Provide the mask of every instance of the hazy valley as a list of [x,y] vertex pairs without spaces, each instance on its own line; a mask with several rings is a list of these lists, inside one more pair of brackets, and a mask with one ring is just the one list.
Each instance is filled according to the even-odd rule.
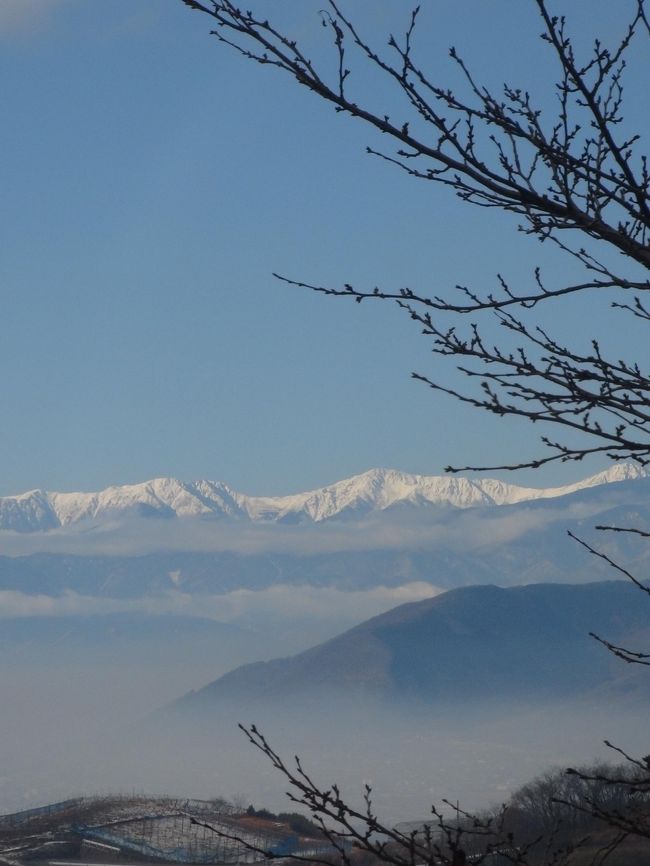
[[[315,771],[328,773],[358,792],[361,779],[373,780],[380,806],[394,818],[407,818],[434,796],[470,797],[473,804],[488,804],[548,765],[606,755],[602,739],[619,734],[629,747],[643,744],[638,719],[650,696],[645,679],[621,665],[588,635],[589,631],[642,648],[650,644],[647,613],[637,591],[566,536],[567,528],[643,573],[647,545],[631,535],[595,532],[594,524],[639,525],[650,516],[650,479],[623,466],[567,489],[521,493],[523,489],[375,472],[272,506],[266,498],[263,514],[249,505],[236,513],[196,511],[151,505],[152,490],[179,493],[176,485],[152,483],[104,494],[84,494],[68,512],[82,517],[18,526],[18,515],[35,514],[33,494],[0,502],[0,515],[14,524],[1,530],[0,595],[2,614],[0,683],[9,700],[0,776],[0,808],[5,810],[74,793],[121,789],[204,797],[239,793],[281,809],[282,784],[245,743],[236,726],[239,721],[258,721],[283,750],[302,753]],[[70,494],[46,495],[41,501],[54,502]],[[183,487],[195,496],[200,483]]]

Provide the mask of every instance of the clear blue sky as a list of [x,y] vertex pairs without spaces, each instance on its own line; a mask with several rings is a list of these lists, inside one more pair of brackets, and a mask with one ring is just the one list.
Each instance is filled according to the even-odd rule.
[[[517,237],[509,218],[465,208],[444,191],[412,181],[363,152],[372,135],[359,124],[343,118],[277,74],[246,63],[208,37],[209,21],[174,0],[2,0],[0,7],[0,86],[3,119],[0,216],[1,364],[0,495],[31,489],[92,489],[164,475],[223,479],[242,491],[271,494],[306,489],[379,465],[435,475],[448,463],[498,462],[539,452],[531,428],[484,417],[409,380],[410,370],[434,371],[428,345],[395,309],[328,299],[279,285],[270,276],[274,270],[310,280],[443,290],[457,283],[488,286],[496,271],[523,280],[537,262],[556,275],[562,265],[536,244]],[[529,2],[439,2],[426,6],[422,41],[435,69],[452,79],[445,51],[454,42],[493,81],[521,79],[533,88],[543,76],[543,56]],[[305,40],[321,37],[316,2],[271,3]],[[404,0],[351,3],[376,36],[389,29]],[[570,5],[580,29],[596,16],[608,30],[620,26],[619,4],[586,2]],[[563,467],[510,480],[541,484],[571,481],[602,465]],[[558,325],[576,334],[585,328],[585,310],[569,308]],[[589,331],[613,330],[598,308],[589,306]]]

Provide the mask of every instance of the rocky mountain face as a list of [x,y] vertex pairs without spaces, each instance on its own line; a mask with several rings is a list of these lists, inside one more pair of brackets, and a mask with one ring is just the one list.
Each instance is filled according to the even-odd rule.
[[647,603],[639,589],[628,583],[611,581],[581,585],[539,584],[505,589],[494,586],[463,587],[424,601],[403,605],[369,620],[327,642],[292,657],[245,665],[175,702],[174,711],[183,713],[210,712],[229,702],[245,705],[262,702],[275,703],[325,697],[378,696],[400,701],[407,699],[427,704],[484,700],[551,700],[586,699],[605,694],[650,698],[650,685],[589,635],[593,632],[620,645],[649,648],[650,632]]
[[171,478],[160,478],[134,485],[117,486],[93,493],[65,493],[36,490],[19,495],[0,497],[0,529],[21,532],[45,531],[86,522],[98,522],[132,517],[185,518],[219,517],[256,522],[286,523],[319,522],[361,516],[406,506],[418,508],[432,506],[465,509],[480,506],[500,506],[561,497],[583,490],[603,485],[646,477],[646,471],[631,464],[619,464],[578,483],[556,488],[526,488],[491,479],[470,479],[452,476],[421,476],[383,469],[375,469],[317,490],[288,496],[272,497],[251,496],[236,492],[223,482],[205,481],[184,482]]

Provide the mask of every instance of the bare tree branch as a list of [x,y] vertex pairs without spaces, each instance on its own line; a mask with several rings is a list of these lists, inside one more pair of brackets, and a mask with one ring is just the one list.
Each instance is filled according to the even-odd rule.
[[[545,453],[499,466],[466,466],[470,470],[532,468],[599,455],[650,465],[650,372],[646,362],[612,356],[596,337],[567,345],[532,318],[542,305],[561,305],[568,297],[581,298],[587,310],[591,297],[606,296],[614,315],[650,323],[650,310],[644,298],[650,286],[650,173],[639,133],[625,133],[624,77],[633,44],[650,37],[646,0],[630,1],[620,37],[609,44],[597,38],[588,52],[577,52],[564,17],[551,12],[552,0],[530,0],[544,28],[541,37],[556,64],[555,111],[543,110],[527,90],[507,82],[498,92],[486,86],[455,48],[449,50],[450,65],[462,80],[458,91],[432,78],[417,58],[419,6],[410,13],[402,36],[389,35],[386,47],[373,46],[339,0],[327,0],[319,18],[330,40],[331,63],[312,61],[304,48],[261,13],[241,9],[228,0],[182,0],[188,7],[210,17],[213,37],[255,63],[278,70],[339,111],[361,121],[382,143],[369,145],[367,151],[414,178],[447,188],[468,204],[516,215],[520,232],[552,245],[583,271],[580,278],[550,283],[539,267],[533,268],[528,286],[515,287],[500,273],[487,291],[456,285],[451,292],[430,293],[405,286],[362,288],[343,281],[336,286],[274,274],[284,284],[337,297],[393,303],[411,319],[429,342],[438,363],[452,362],[458,376],[451,385],[437,374],[412,373],[415,379],[466,404],[501,417],[519,417],[559,434],[540,436]],[[503,822],[459,812],[454,822],[433,806],[433,824],[418,834],[404,834],[381,823],[373,811],[370,788],[365,790],[364,809],[345,804],[336,785],[320,790],[298,761],[290,768],[255,727],[241,729],[289,783],[289,798],[311,811],[344,863],[349,863],[346,845],[353,844],[391,866],[465,864],[469,839],[481,839],[472,863],[487,863],[495,852],[514,864],[529,863],[530,845],[515,845]],[[547,799],[602,822],[612,833],[594,862],[603,863],[630,837],[650,838],[650,758],[637,760],[608,743],[630,765],[632,772],[569,770],[577,785]],[[373,107],[376,102],[355,72],[360,66],[378,73],[401,97],[399,120]],[[648,595],[650,588],[605,554],[569,532],[570,537]],[[650,654],[632,651],[592,634],[606,649],[627,663],[650,665]],[[570,852],[562,848],[546,852],[544,863],[561,863]],[[602,530],[650,535],[646,530],[601,526]],[[486,337],[486,322],[498,325],[499,340]]]
[[[337,287],[276,275],[283,282],[329,295],[394,302],[423,330],[437,356],[459,361],[458,371],[469,387],[442,385],[439,379],[418,372],[416,379],[480,409],[501,416],[514,416],[580,434],[595,444],[571,444],[541,436],[549,456],[521,460],[499,467],[462,467],[468,469],[537,467],[550,462],[577,460],[597,453],[646,465],[650,459],[650,376],[637,362],[608,358],[595,339],[591,351],[567,347],[515,312],[528,313],[542,303],[559,302],[568,296],[595,292],[622,293],[625,299],[612,301],[612,308],[647,321],[650,317],[640,297],[650,288],[650,280],[644,275],[650,268],[650,176],[645,155],[639,152],[640,135],[623,137],[623,80],[627,56],[636,39],[649,36],[645,0],[636,0],[620,39],[609,46],[597,39],[590,54],[579,60],[564,18],[551,13],[548,0],[532,0],[544,28],[542,38],[554,56],[559,75],[554,87],[558,106],[556,116],[546,116],[527,91],[507,83],[499,94],[481,84],[465,60],[452,47],[449,58],[466,84],[462,94],[432,79],[417,60],[419,6],[411,12],[403,37],[389,35],[387,52],[373,46],[337,0],[329,0],[320,14],[323,28],[331,34],[336,59],[331,69],[319,69],[298,42],[277,29],[265,16],[223,0],[183,0],[189,7],[211,17],[214,36],[252,61],[279,69],[338,110],[362,121],[393,145],[395,150],[367,149],[417,178],[450,187],[464,202],[517,214],[522,232],[552,242],[586,270],[585,280],[550,286],[536,267],[530,288],[513,289],[500,274],[493,289],[484,293],[459,285],[451,295],[427,294],[407,287],[362,289],[347,283]],[[361,63],[383,75],[403,98],[404,118],[397,121],[369,107],[370,98],[353,73]],[[445,317],[495,315],[507,338],[501,346],[488,344],[474,321],[464,334]],[[623,254],[616,271],[578,241],[576,247],[565,240],[567,232]]]

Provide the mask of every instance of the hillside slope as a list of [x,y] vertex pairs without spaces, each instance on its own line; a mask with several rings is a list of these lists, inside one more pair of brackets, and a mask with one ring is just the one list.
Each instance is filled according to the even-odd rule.
[[581,585],[555,585],[539,584],[504,589],[493,586],[462,587],[427,600],[403,605],[365,622],[334,639],[292,657],[243,666],[175,702],[176,711],[208,710],[224,702],[280,701],[289,698],[363,694],[431,702],[484,698],[558,699],[585,696],[594,691],[610,688],[620,691],[640,688],[634,677],[628,682],[628,669],[588,635],[591,630],[612,640],[643,648],[650,645],[649,609],[638,589],[624,582],[606,582]]

